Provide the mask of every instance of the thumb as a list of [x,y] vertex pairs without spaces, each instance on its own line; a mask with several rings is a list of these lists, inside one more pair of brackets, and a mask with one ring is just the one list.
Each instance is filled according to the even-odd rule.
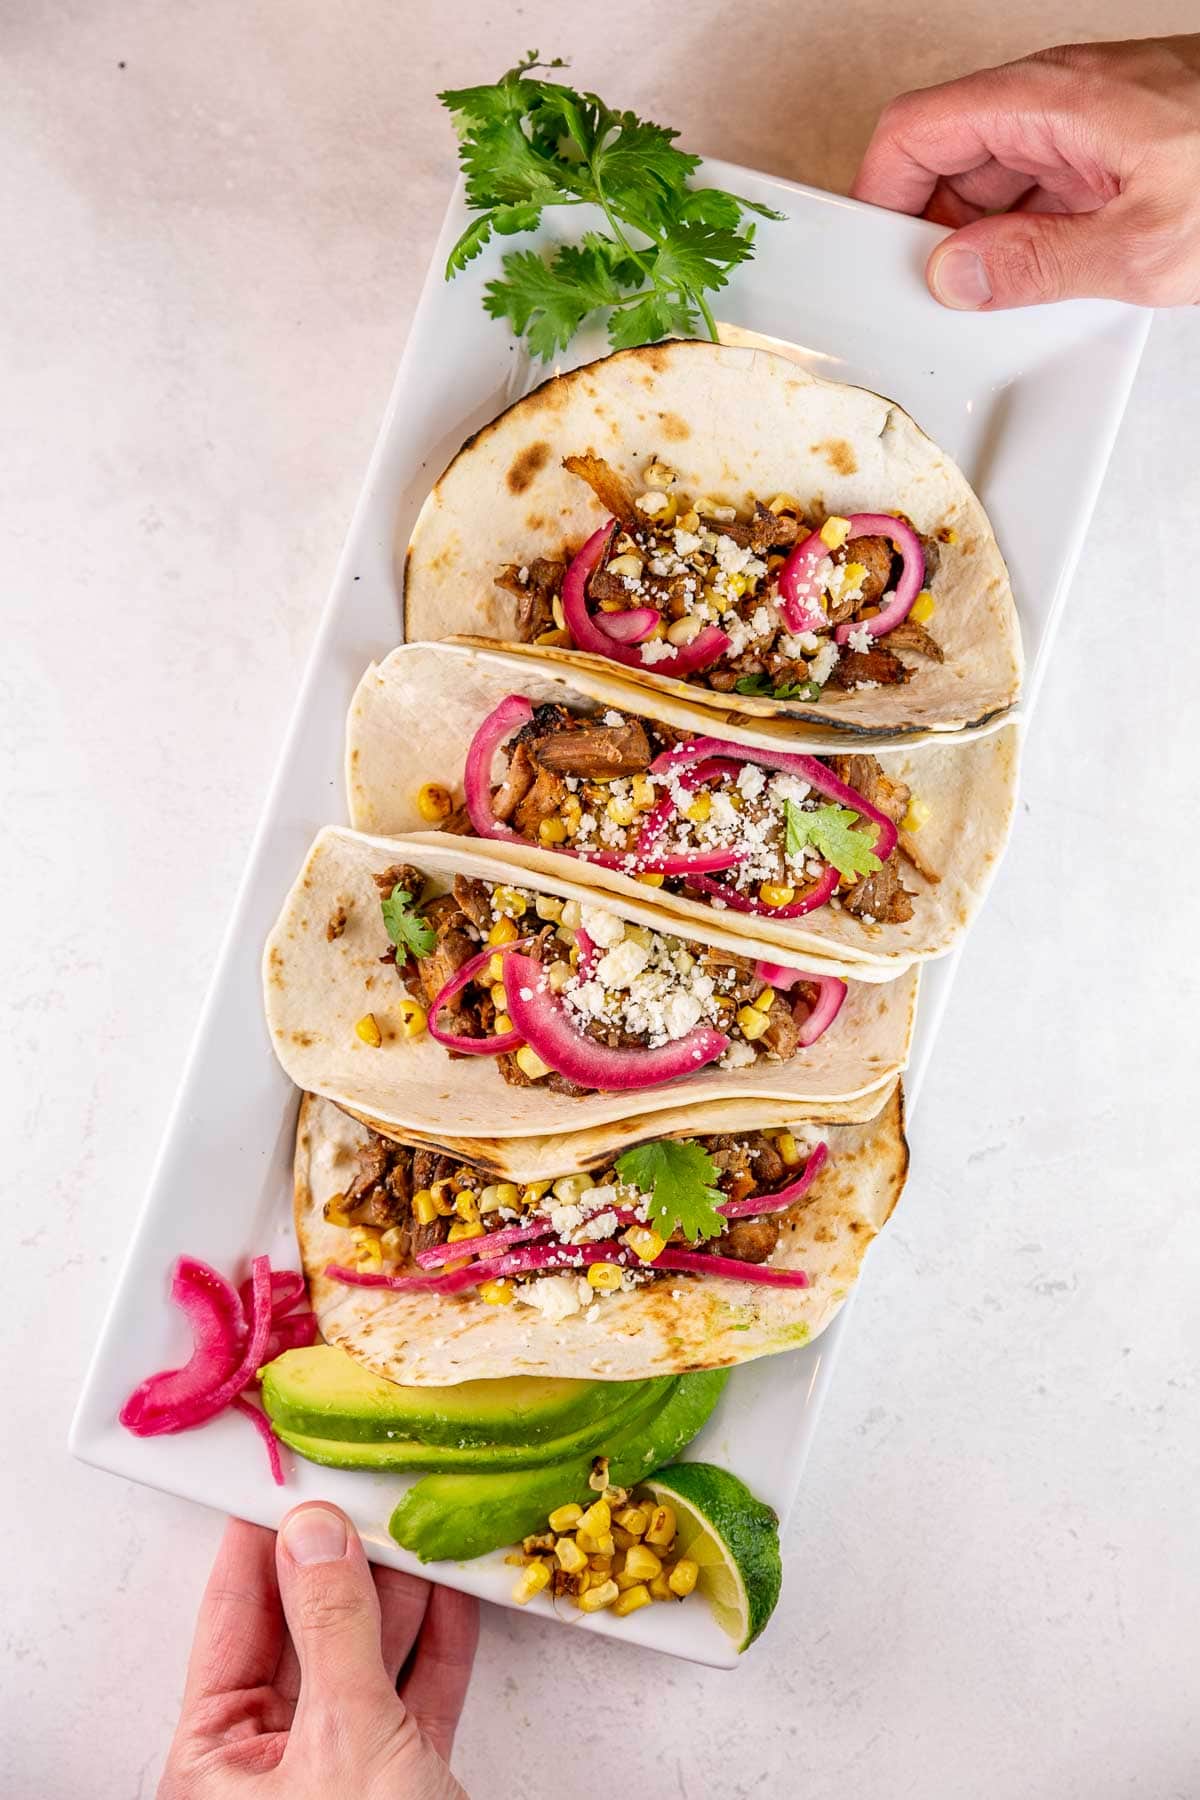
[[348,1710],[368,1709],[378,1721],[395,1711],[396,1694],[386,1675],[382,1658],[380,1611],[376,1590],[358,1534],[345,1514],[330,1504],[309,1504],[294,1509],[281,1524],[276,1545],[277,1574],[284,1613],[302,1673],[296,1727],[315,1722],[333,1710],[344,1718]]
[[1100,210],[1072,215],[1016,211],[979,220],[953,233],[936,246],[927,263],[926,278],[935,299],[955,310],[992,311],[1077,297],[1107,297],[1123,279],[1128,283],[1127,261],[1116,245],[1116,224]]

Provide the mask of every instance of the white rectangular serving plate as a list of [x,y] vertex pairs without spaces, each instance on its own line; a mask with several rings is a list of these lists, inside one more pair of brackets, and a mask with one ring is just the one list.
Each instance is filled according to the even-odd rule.
[[[280,1266],[296,1263],[291,1217],[291,1154],[297,1095],[277,1065],[261,1015],[259,966],[262,943],[318,826],[345,818],[341,744],[351,693],[368,661],[382,657],[401,637],[400,573],[409,530],[425,494],[463,440],[546,374],[481,306],[482,290],[509,244],[501,239],[450,286],[442,280],[446,254],[467,219],[460,188],[452,199],[423,292],[143,1209],[71,1429],[71,1451],[96,1467],[273,1527],[296,1501],[324,1496],[353,1516],[372,1557],[510,1606],[513,1574],[497,1554],[468,1564],[421,1566],[387,1537],[387,1517],[407,1479],[320,1469],[292,1456],[286,1487],[275,1488],[248,1422],[232,1414],[180,1436],[138,1440],[117,1425],[118,1407],[140,1379],[187,1356],[187,1327],[167,1301],[167,1271],[185,1251],[241,1276],[252,1253],[268,1250]],[[749,170],[707,161],[696,177],[781,209],[787,222],[759,226],[757,255],[720,297],[719,315],[740,330],[784,342],[819,374],[860,383],[895,398],[962,465],[986,506],[1011,569],[1028,662],[1023,711],[1030,710],[1148,329],[1149,314],[1093,301],[984,317],[945,312],[930,299],[921,274],[937,228]],[[786,1519],[793,1505],[850,1309],[811,1346],[735,1369],[715,1415],[688,1453],[727,1465]],[[738,1657],[703,1606],[649,1608],[622,1621],[534,1603],[527,1613],[716,1666],[733,1667]],[[957,954],[927,968],[907,1089],[915,1102],[957,965]],[[564,368],[604,353],[602,337],[578,340]],[[551,211],[539,242],[552,246],[567,220]],[[571,212],[572,237],[593,222]]]

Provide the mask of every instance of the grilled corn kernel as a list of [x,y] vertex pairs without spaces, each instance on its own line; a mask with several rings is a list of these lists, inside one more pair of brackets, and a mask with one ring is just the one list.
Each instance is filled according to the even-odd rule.
[[414,1039],[423,1034],[427,1027],[427,1010],[413,998],[404,998],[398,1002],[396,1009],[399,1017],[400,1034],[407,1039]]
[[369,1273],[381,1272],[383,1264],[383,1251],[377,1239],[359,1246],[354,1254],[354,1266],[361,1271]]
[[638,1578],[632,1575],[624,1568],[615,1569],[612,1577],[620,1590],[624,1591],[638,1584]]
[[514,1029],[511,1017],[507,1013],[499,1012],[493,1022],[493,1032],[498,1035],[506,1035]]
[[910,615],[917,623],[926,624],[936,611],[934,596],[927,590],[923,590],[918,595],[911,608]]
[[607,1456],[599,1455],[593,1459],[588,1478],[589,1489],[601,1495],[605,1494],[609,1485],[609,1460]]
[[565,647],[570,641],[568,633],[563,629],[549,629],[537,634],[535,641],[538,645],[558,647]]
[[699,1572],[697,1563],[689,1558],[681,1558],[668,1573],[668,1584],[672,1592],[679,1597],[687,1597],[695,1588]]
[[552,1183],[553,1196],[561,1203],[567,1205],[576,1204],[582,1195],[590,1190],[595,1185],[592,1175],[586,1172],[562,1177]]
[[627,1550],[638,1541],[633,1535],[614,1523],[611,1533],[618,1551]]
[[802,514],[802,508],[799,502],[791,495],[786,493],[779,493],[768,502],[768,510],[776,515],[786,512],[799,516]]
[[488,945],[493,946],[506,945],[515,942],[520,936],[518,929],[509,916],[503,916],[495,921],[488,934],[487,939]]
[[504,985],[501,981],[489,986],[490,997],[497,1011],[502,1011],[507,1003],[507,997]]
[[[520,1189],[518,1197],[512,1201],[502,1200],[502,1204],[515,1206],[519,1203],[523,1208],[530,1208],[537,1204],[550,1189],[552,1184],[548,1179],[529,1183]],[[511,1187],[516,1194],[513,1184],[501,1184],[501,1193],[507,1193]]]
[[460,1220],[450,1226],[447,1235],[447,1241],[456,1242],[485,1235],[485,1227],[480,1220],[470,1221]]
[[606,1609],[616,1601],[620,1592],[615,1581],[609,1579],[596,1586],[589,1586],[586,1591],[578,1596],[577,1603],[583,1612],[591,1613]]
[[649,1583],[649,1590],[653,1599],[657,1601],[673,1600],[679,1598],[673,1592],[669,1585],[669,1578],[664,1574],[660,1574]]
[[355,1026],[355,1032],[359,1039],[371,1047],[380,1048],[382,1041],[382,1037],[379,1025],[373,1013],[367,1013],[358,1020]]
[[344,1193],[335,1193],[323,1206],[323,1216],[328,1223],[338,1227],[349,1227],[352,1222],[350,1213],[346,1210],[345,1197]]
[[499,1197],[499,1184],[491,1184],[484,1187],[479,1193],[477,1203],[481,1213],[496,1211],[502,1203]]
[[743,1035],[748,1041],[753,1042],[762,1037],[769,1027],[770,1021],[766,1015],[753,1006],[744,1006],[737,1012],[737,1021]]
[[588,1567],[592,1574],[604,1578],[610,1576],[613,1571],[614,1555],[593,1555],[588,1558]]
[[659,888],[663,886],[666,877],[663,873],[643,872],[634,877],[638,882],[653,888]]
[[535,912],[537,917],[545,922],[558,921],[562,915],[564,903],[561,899],[552,896],[538,895],[535,900]]
[[486,1303],[492,1305],[506,1305],[512,1303],[514,1296],[513,1282],[500,1278],[482,1282],[477,1290],[480,1298]]
[[801,1152],[794,1136],[790,1131],[784,1131],[779,1133],[775,1140],[775,1147],[782,1161],[789,1167],[794,1166],[801,1161]]
[[910,801],[907,811],[901,823],[901,829],[906,832],[914,832],[920,829],[931,817],[931,808],[927,803],[915,795]]
[[676,647],[684,646],[692,642],[702,629],[703,622],[696,614],[685,614],[670,625],[666,631],[666,640]]
[[548,966],[546,970],[546,978],[551,991],[555,993],[561,993],[571,979],[573,972],[570,962],[563,960],[558,960]]
[[749,583],[746,576],[740,573],[730,573],[725,576],[723,585],[725,593],[732,598],[742,598],[748,589]]
[[627,826],[633,823],[636,814],[636,810],[632,800],[614,797],[606,803],[605,810],[607,817],[614,823],[621,826]]
[[643,572],[643,562],[641,557],[632,551],[614,556],[607,565],[607,572],[620,577],[627,577],[635,580],[640,578]]
[[420,789],[417,796],[417,807],[422,819],[430,823],[439,823],[448,817],[453,809],[452,796],[447,788],[437,783],[426,783]]
[[775,999],[775,990],[768,985],[752,1002],[754,1008],[765,1013],[769,1012]]
[[672,1507],[665,1505],[654,1507],[645,1536],[645,1542],[657,1546],[669,1546],[673,1541],[676,1534],[676,1517]]
[[500,954],[495,954],[490,957],[486,967],[485,976],[490,985],[502,984],[503,968],[503,960]]
[[413,1213],[418,1222],[422,1224],[430,1224],[438,1215],[438,1208],[433,1194],[427,1189],[417,1190],[413,1196],[411,1204]]
[[554,1547],[554,1535],[549,1532],[528,1534],[522,1541],[522,1547],[526,1554],[531,1554],[540,1551],[551,1551]]
[[548,1524],[554,1533],[565,1533],[571,1531],[577,1524],[583,1513],[583,1509],[578,1503],[567,1503],[548,1514]]
[[867,575],[866,565],[855,561],[845,563],[843,569],[842,592],[860,588]]
[[441,1216],[452,1216],[454,1212],[454,1192],[452,1182],[446,1179],[442,1179],[432,1183],[429,1190],[434,1200],[437,1212]]
[[555,1554],[561,1568],[570,1573],[577,1573],[588,1566],[588,1558],[580,1548],[573,1537],[566,1535],[559,1537],[555,1547]]
[[685,816],[690,820],[697,823],[703,823],[707,821],[710,815],[712,806],[711,797],[708,793],[703,791],[696,794],[685,810]]
[[654,458],[643,468],[642,479],[645,487],[652,490],[665,491],[672,487],[677,478],[676,472],[667,465]]
[[594,1534],[583,1530],[582,1525],[577,1533],[577,1540],[581,1549],[589,1555],[601,1555],[614,1556],[616,1551],[615,1541],[610,1530],[599,1534]]
[[455,1196],[454,1209],[459,1218],[470,1223],[478,1222],[480,1215],[479,1199],[476,1193],[469,1189],[461,1189]]
[[522,1551],[515,1551],[507,1554],[504,1558],[504,1563],[507,1565],[522,1567],[526,1566],[526,1559]]
[[383,1231],[380,1238],[381,1247],[385,1256],[391,1260],[401,1260],[406,1252],[406,1242],[407,1234],[403,1228],[397,1227],[392,1227]]
[[550,1068],[528,1045],[524,1045],[514,1053],[517,1065],[530,1080],[538,1081],[550,1073]]
[[623,1241],[643,1263],[653,1263],[665,1250],[665,1241],[658,1232],[648,1227],[633,1226],[624,1235]]
[[606,1499],[601,1498],[589,1506],[583,1514],[580,1521],[580,1529],[595,1537],[608,1533],[612,1522],[611,1510]]
[[691,533],[698,533],[700,521],[698,513],[693,505],[685,504],[685,509],[677,515],[677,524],[679,528]]
[[514,917],[520,916],[526,910],[526,898],[521,892],[509,886],[501,885],[493,889],[491,899],[493,911]]
[[594,1262],[589,1267],[587,1273],[588,1284],[594,1289],[600,1292],[611,1292],[617,1290],[622,1285],[622,1272],[619,1266],[603,1262]]
[[644,775],[635,775],[631,782],[631,796],[634,804],[640,811],[655,805],[656,795],[655,784]]
[[545,845],[556,844],[565,841],[568,834],[566,824],[562,818],[554,817],[541,820],[538,827],[539,842]]
[[640,1583],[629,1587],[619,1594],[612,1606],[613,1615],[623,1617],[651,1603],[651,1596],[647,1587]]
[[795,889],[792,885],[769,883],[762,883],[759,889],[759,897],[763,904],[774,907],[780,907],[790,905],[795,897]]
[[614,1521],[636,1538],[643,1536],[648,1526],[650,1517],[648,1509],[637,1505],[630,1505],[617,1512]]
[[833,514],[825,520],[820,529],[820,537],[829,549],[834,550],[841,547],[848,539],[850,532],[850,520]]
[[548,1586],[551,1578],[551,1572],[547,1562],[539,1560],[528,1565],[513,1589],[513,1598],[517,1604],[523,1605]]
[[662,1569],[662,1561],[654,1551],[643,1544],[638,1544],[628,1550],[624,1567],[639,1579],[648,1580],[659,1574]]
[[580,903],[574,900],[568,900],[562,904],[560,916],[561,924],[571,931],[578,929],[582,919],[582,909]]

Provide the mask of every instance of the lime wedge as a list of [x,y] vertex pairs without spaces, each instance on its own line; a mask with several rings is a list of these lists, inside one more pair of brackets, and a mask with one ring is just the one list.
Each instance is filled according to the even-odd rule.
[[764,1629],[777,1603],[782,1577],[777,1514],[758,1500],[738,1478],[714,1464],[686,1462],[667,1466],[637,1485],[652,1494],[657,1504],[672,1506],[677,1520],[676,1556],[687,1556],[699,1565],[698,1587],[708,1601],[721,1627],[743,1652]]

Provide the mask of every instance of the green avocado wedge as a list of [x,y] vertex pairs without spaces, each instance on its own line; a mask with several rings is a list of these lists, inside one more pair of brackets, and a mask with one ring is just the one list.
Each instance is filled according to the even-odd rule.
[[[527,1446],[566,1436],[597,1421],[603,1424],[623,1403],[648,1391],[648,1382],[611,1382],[519,1376],[492,1380],[476,1380],[445,1387],[402,1386],[371,1373],[340,1348],[322,1344],[283,1352],[263,1370],[263,1404],[279,1432],[351,1443],[385,1443],[392,1440],[461,1447],[494,1443]],[[392,1467],[428,1467],[432,1464],[398,1463]]]
[[[466,1560],[514,1543],[544,1526],[549,1512],[568,1501],[587,1501],[592,1458],[584,1455],[541,1468],[497,1472],[433,1474],[413,1484],[392,1513],[389,1529],[394,1540],[424,1561]],[[609,1479],[616,1485],[631,1486],[676,1456],[699,1432],[714,1408],[728,1378],[728,1369],[682,1375],[669,1382],[664,1400],[648,1418],[635,1419],[600,1441],[596,1453],[609,1457]]]
[[603,1419],[594,1419],[570,1434],[529,1444],[500,1443],[459,1445],[427,1443],[396,1437],[383,1441],[345,1441],[293,1431],[276,1419],[274,1429],[281,1442],[310,1461],[329,1467],[359,1470],[456,1472],[518,1470],[566,1461],[574,1457],[594,1455],[610,1436],[658,1411],[673,1381],[667,1377],[636,1384],[619,1384],[634,1389]]

